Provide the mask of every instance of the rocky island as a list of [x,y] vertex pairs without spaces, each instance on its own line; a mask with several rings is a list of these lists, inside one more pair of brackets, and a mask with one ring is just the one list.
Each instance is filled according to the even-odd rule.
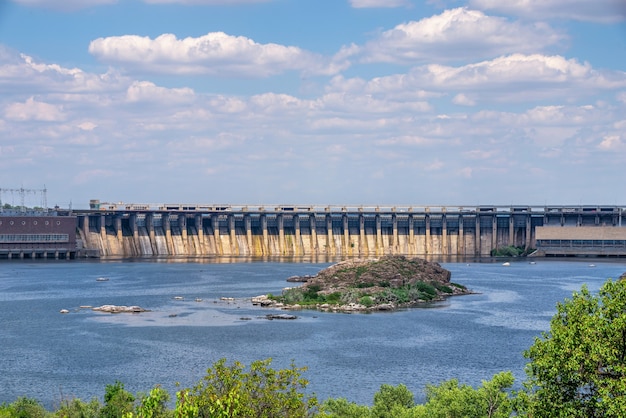
[[287,309],[311,308],[326,311],[346,312],[355,311],[382,311],[414,306],[422,303],[442,300],[448,296],[474,293],[464,286],[450,281],[451,273],[436,263],[417,258],[408,258],[404,256],[386,256],[375,259],[342,261],[329,267],[312,276],[297,276],[286,279],[291,282],[303,282],[301,286],[284,289],[281,295],[262,295],[252,299],[252,304]]

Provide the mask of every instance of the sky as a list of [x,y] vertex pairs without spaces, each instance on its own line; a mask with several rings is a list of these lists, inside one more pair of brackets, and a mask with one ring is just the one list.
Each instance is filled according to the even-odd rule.
[[1,203],[19,204],[23,187],[26,203],[38,204],[45,192],[47,206],[87,208],[91,198],[104,202],[290,205],[626,205],[626,0],[0,0],[0,190]]

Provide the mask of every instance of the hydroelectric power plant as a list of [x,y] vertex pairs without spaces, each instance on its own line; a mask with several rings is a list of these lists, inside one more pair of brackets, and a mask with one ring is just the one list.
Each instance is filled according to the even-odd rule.
[[626,206],[604,205],[555,206],[362,206],[336,205],[283,205],[145,204],[108,203],[92,200],[89,209],[83,210],[40,208],[34,211],[0,210],[0,258],[53,258],[70,259],[90,257],[301,257],[374,257],[388,254],[427,257],[490,257],[493,251],[511,246],[522,248],[532,256],[585,256],[618,257],[626,256],[626,228],[622,226]]
[[365,257],[395,254],[414,256],[432,256],[489,257],[494,249],[510,246],[522,247],[538,256],[626,256],[626,228],[622,228],[622,219],[626,208],[619,206],[362,206],[285,205],[257,206],[235,205],[102,203],[92,199],[89,210],[73,211],[77,224],[77,233],[83,247],[103,257],[188,256],[296,256]]

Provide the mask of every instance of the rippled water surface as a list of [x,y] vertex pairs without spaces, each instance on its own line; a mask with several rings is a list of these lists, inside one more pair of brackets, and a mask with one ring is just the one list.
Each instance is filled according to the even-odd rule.
[[[313,274],[330,263],[288,262],[165,262],[143,261],[2,262],[0,270],[0,402],[13,402],[18,396],[36,397],[51,409],[64,397],[102,398],[105,385],[119,380],[133,393],[147,390],[159,383],[174,395],[177,381],[187,388],[200,380],[210,365],[221,358],[246,363],[271,357],[275,368],[287,367],[291,361],[308,368],[309,389],[321,399],[343,397],[361,404],[371,404],[373,395],[383,383],[407,385],[421,401],[424,385],[456,377],[461,382],[476,385],[500,371],[511,370],[521,382],[525,362],[522,353],[548,325],[557,304],[585,284],[595,292],[607,278],[616,278],[626,271],[625,262],[555,261],[538,260],[534,265],[525,260],[504,267],[501,263],[441,263],[452,272],[452,280],[470,287],[480,294],[456,297],[428,307],[378,314],[336,314],[302,310],[295,321],[264,319],[269,310],[252,306],[246,298],[264,293],[279,293],[287,284],[284,279],[293,275]],[[104,314],[80,307],[106,305],[138,305],[152,311],[140,314]],[[58,312],[68,308],[68,315]],[[102,276],[109,281],[97,281]]]

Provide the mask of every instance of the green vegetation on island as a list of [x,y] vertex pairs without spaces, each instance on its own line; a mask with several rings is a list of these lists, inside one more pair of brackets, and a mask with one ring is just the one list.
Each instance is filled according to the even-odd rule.
[[530,249],[523,246],[518,246],[508,245],[510,246],[499,247],[495,249],[491,250],[490,255],[493,257],[525,257],[535,251],[535,249]]
[[527,378],[518,390],[514,390],[514,377],[509,371],[498,373],[475,389],[454,379],[425,387],[426,401],[416,405],[414,394],[403,384],[395,386],[383,384],[374,395],[372,406],[360,405],[340,397],[318,402],[316,396],[306,391],[308,383],[302,376],[306,369],[294,365],[282,370],[271,369],[271,359],[253,362],[248,368],[237,362],[228,366],[224,358],[213,365],[202,380],[193,387],[178,389],[172,409],[169,393],[158,385],[147,393],[134,395],[124,389],[124,385],[119,382],[105,386],[104,403],[99,400],[61,399],[57,409],[49,412],[36,399],[25,397],[0,405],[0,418],[131,418],[278,417],[301,418],[309,417],[330,418],[449,418],[562,417],[585,418],[593,417],[622,418],[626,409],[626,275],[616,281],[608,280],[595,296],[585,287],[557,306],[557,312],[552,318],[549,331],[544,332],[524,354],[529,361],[526,368]]
[[333,265],[312,276],[295,276],[287,280],[294,282],[304,282],[301,286],[284,289],[281,295],[265,295],[253,298],[253,303],[262,305],[289,308],[313,308],[328,311],[360,311],[391,310],[403,307],[415,306],[420,303],[441,300],[447,296],[472,293],[466,287],[450,281],[451,273],[438,264],[418,258],[410,258],[403,256],[385,256],[378,259],[344,261]]

